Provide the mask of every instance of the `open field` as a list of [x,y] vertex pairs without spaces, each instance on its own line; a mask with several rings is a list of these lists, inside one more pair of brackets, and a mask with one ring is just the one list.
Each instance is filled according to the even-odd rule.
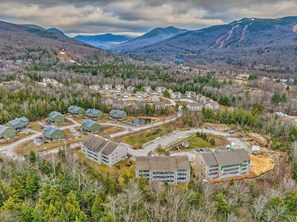
[[141,148],[142,145],[148,142],[157,138],[168,134],[173,132],[173,127],[169,125],[164,125],[166,126],[162,126],[143,131],[142,132],[131,135],[126,136],[121,138],[120,140],[128,144],[133,145],[134,148]]
[[101,126],[102,131],[99,133],[97,134],[103,136],[108,136],[108,135],[123,131],[124,129],[119,127],[111,126]]
[[[18,146],[14,148],[14,152],[18,155],[19,155],[23,156],[27,154],[31,151],[39,152],[44,151],[50,150],[59,147],[63,147],[70,144],[79,142],[83,140],[84,136],[84,135],[80,138],[69,137],[65,140],[54,141],[50,141],[39,146],[35,144],[33,140],[30,140],[18,145]],[[66,131],[65,134],[67,134]]]
[[29,128],[33,130],[38,132],[42,132],[43,130],[43,128],[41,124],[39,123],[46,121],[44,120],[42,121],[30,122]]
[[[93,169],[99,172],[103,175],[106,176],[108,175],[111,179],[116,180],[121,184],[123,184],[125,175],[129,177],[127,178],[133,179],[135,176],[135,164],[133,160],[127,159],[119,162],[114,165],[115,166],[110,167],[104,164],[98,164],[92,161],[86,157],[85,156],[79,149],[77,152],[76,150],[76,156],[79,160],[83,162]],[[131,166],[128,166],[127,163],[131,163]]]
[[15,138],[11,139],[0,139],[0,145],[2,146],[9,145],[17,141],[25,138],[29,136],[34,135],[34,133],[33,132],[30,132],[26,133],[18,133]]

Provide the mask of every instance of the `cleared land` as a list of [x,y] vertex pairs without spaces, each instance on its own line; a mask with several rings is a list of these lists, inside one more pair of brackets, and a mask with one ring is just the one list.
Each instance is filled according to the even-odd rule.
[[25,138],[29,136],[34,135],[34,133],[33,132],[30,132],[26,133],[18,133],[16,137],[12,139],[0,139],[0,145],[6,146],[4,145],[9,145],[17,141]]
[[121,141],[131,145],[136,149],[141,148],[143,144],[144,144],[159,137],[166,135],[173,132],[175,130],[169,125],[164,125],[166,126],[162,126],[143,131],[142,132],[131,135],[130,135],[123,137],[120,139]]

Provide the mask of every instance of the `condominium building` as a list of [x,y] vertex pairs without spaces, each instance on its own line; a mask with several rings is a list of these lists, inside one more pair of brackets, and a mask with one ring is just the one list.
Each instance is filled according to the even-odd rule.
[[196,163],[200,169],[202,176],[209,179],[225,178],[228,177],[244,175],[249,173],[251,161],[250,157],[245,149],[232,149],[230,150],[226,150],[214,151],[206,152],[197,154],[195,160]]
[[81,147],[81,149],[86,156],[93,161],[100,164],[102,163],[111,166],[118,162],[127,158],[127,154],[128,148],[125,144],[121,143],[116,143],[112,141],[96,135],[88,134],[82,142]]
[[136,158],[136,178],[142,177],[148,179],[149,181],[166,182],[170,184],[185,183],[190,180],[190,167],[189,160],[187,156],[140,156]]

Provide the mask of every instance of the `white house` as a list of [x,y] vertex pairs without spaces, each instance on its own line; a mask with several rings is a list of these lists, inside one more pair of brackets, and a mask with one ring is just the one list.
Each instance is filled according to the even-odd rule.
[[166,89],[167,88],[160,86],[162,87],[157,87],[156,90],[157,93],[163,93]]
[[116,90],[119,91],[123,91],[124,89],[124,85],[120,84],[117,84],[115,87]]
[[203,110],[202,109],[202,105],[199,103],[198,103],[192,102],[194,103],[189,103],[187,107],[189,110],[195,112]]
[[88,134],[82,142],[81,144],[81,148],[82,152],[86,155],[86,157],[97,163],[101,164],[102,163],[111,166],[118,162],[127,158],[127,154],[128,148],[124,143],[116,143],[112,141],[96,135]]
[[110,84],[104,84],[103,87],[104,90],[108,91],[112,89],[112,85]]

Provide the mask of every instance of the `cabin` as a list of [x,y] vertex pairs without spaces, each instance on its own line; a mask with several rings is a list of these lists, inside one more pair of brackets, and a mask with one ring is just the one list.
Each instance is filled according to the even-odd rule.
[[88,120],[84,120],[81,124],[83,132],[84,131],[94,133],[99,133],[101,131],[101,127],[99,123],[94,122],[93,120],[87,119]]
[[73,115],[81,115],[85,114],[85,110],[82,108],[75,105],[76,106],[71,106],[68,108],[68,112]]
[[0,139],[10,139],[15,137],[16,136],[16,132],[14,128],[5,126],[0,126]]
[[103,116],[103,112],[99,110],[95,109],[87,109],[85,114],[86,114],[87,117],[92,118],[101,118]]
[[103,90],[107,91],[112,90],[112,84],[104,84],[103,86]]
[[155,102],[154,105],[156,110],[160,110],[165,109],[165,103],[163,102]]
[[132,93],[134,91],[135,87],[131,86],[128,86],[127,88],[127,92]]
[[48,120],[53,123],[63,123],[65,122],[65,118],[64,117],[60,112],[54,111],[50,113],[48,117]]
[[137,100],[136,102],[135,100],[135,109],[141,109],[145,108],[146,104],[147,104],[146,101],[141,100]]
[[125,87],[123,86],[125,85],[119,84],[115,86],[115,89],[118,91],[124,91]]
[[122,100],[114,99],[112,106],[112,108],[119,109],[124,109],[127,105],[126,101]]
[[160,86],[162,87],[156,87],[156,92],[160,94],[161,93],[163,93],[166,89],[167,88]]
[[43,132],[43,136],[47,139],[56,141],[57,140],[63,140],[65,138],[64,131],[61,129],[55,126],[49,126],[45,128]]
[[113,103],[113,99],[109,97],[103,100],[103,104],[107,106],[111,106]]
[[195,112],[201,111],[202,109],[202,105],[199,103],[198,103],[192,102],[194,103],[189,103],[187,107],[190,111]]
[[152,90],[153,89],[149,86],[145,86],[144,89],[144,90],[146,93],[150,93]]
[[26,128],[29,124],[29,120],[25,117],[20,117],[22,118],[17,118],[8,122],[6,125],[8,127],[10,127],[16,130],[18,130]]
[[127,117],[127,113],[125,111],[118,109],[112,109],[110,112],[110,117],[114,119],[121,120],[126,119]]

